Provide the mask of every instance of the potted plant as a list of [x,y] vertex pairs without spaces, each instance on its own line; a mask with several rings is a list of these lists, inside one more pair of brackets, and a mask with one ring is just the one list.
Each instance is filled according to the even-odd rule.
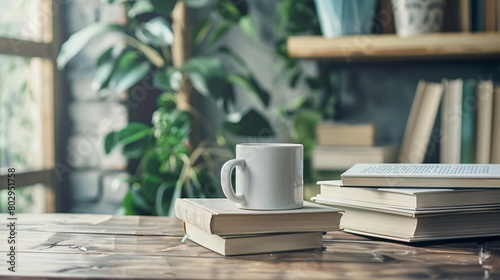
[[[256,80],[243,60],[226,47],[220,45],[211,57],[195,55],[176,63],[175,41],[180,37],[172,31],[174,9],[186,9],[185,2],[173,0],[164,1],[154,0],[108,0],[108,2],[124,5],[127,20],[126,24],[95,23],[70,36],[63,45],[57,61],[59,67],[63,67],[93,38],[104,33],[120,34],[125,45],[112,45],[96,57],[96,90],[109,89],[118,93],[132,89],[145,79],[151,79],[155,90],[159,93],[156,99],[157,106],[152,115],[151,124],[132,122],[119,131],[112,131],[105,138],[105,152],[121,147],[124,156],[138,161],[135,170],[128,180],[129,190],[123,201],[122,209],[124,214],[157,215],[167,215],[172,213],[173,203],[177,197],[203,197],[219,195],[219,184],[214,175],[215,160],[219,151],[223,150],[200,138],[193,140],[192,133],[193,123],[205,121],[208,117],[180,95],[191,87],[195,92],[213,99],[226,118],[218,129],[220,138],[227,133],[246,136],[257,136],[264,130],[272,136],[273,130],[266,118],[253,108],[242,111],[236,111],[233,105],[235,101],[234,86],[241,87],[247,93],[255,95],[264,106],[269,106],[270,95]],[[248,13],[248,7],[245,1],[216,0],[208,2],[210,12],[217,14],[218,21],[207,19],[191,34],[182,34],[195,42],[216,43],[231,27],[236,26],[251,35],[253,31],[253,25]],[[233,60],[240,68],[238,72],[229,72],[220,61],[222,57]]]

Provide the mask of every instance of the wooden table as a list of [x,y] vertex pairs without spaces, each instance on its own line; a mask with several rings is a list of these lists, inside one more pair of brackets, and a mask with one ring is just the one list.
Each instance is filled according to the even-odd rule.
[[371,278],[386,279],[436,278],[441,279],[500,279],[500,238],[474,239],[412,245],[367,238],[340,232],[331,232],[324,236],[325,249],[307,251],[228,257],[221,256],[191,242],[181,243],[183,234],[180,221],[175,218],[78,214],[31,214],[17,215],[14,238],[16,242],[15,263],[15,272],[9,272],[6,257],[10,252],[8,241],[11,235],[8,216],[1,214],[0,219],[4,224],[0,233],[0,276],[44,278],[164,278],[187,279],[363,279]]

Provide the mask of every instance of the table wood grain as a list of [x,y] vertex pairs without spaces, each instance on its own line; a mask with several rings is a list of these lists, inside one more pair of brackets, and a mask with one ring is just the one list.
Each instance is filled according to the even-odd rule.
[[33,279],[69,278],[86,279],[98,278],[103,279],[262,279],[404,279],[427,278],[442,279],[500,279],[500,237],[421,243],[412,245],[338,232],[330,232],[324,236],[325,249],[293,252],[224,257],[188,241],[181,243],[183,233],[180,219],[168,217],[119,216],[81,214],[17,214],[16,229],[16,272],[9,272],[6,257],[9,250],[7,239],[10,234],[6,215],[1,216],[0,247],[1,254],[0,277],[4,278],[29,277]]

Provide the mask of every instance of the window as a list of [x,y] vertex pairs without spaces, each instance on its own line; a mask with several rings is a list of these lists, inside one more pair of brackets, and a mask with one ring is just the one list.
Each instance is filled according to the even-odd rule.
[[[58,28],[62,10],[56,0],[0,0],[0,71],[0,212],[7,212],[9,196],[7,186],[15,186],[15,202],[16,212],[52,212],[57,210],[55,200],[59,183],[59,179],[54,171],[56,164],[56,132],[57,108],[54,104],[58,99],[60,88],[59,83],[60,77],[55,65],[55,60],[60,44]],[[14,181],[9,181],[8,174],[15,174]]]

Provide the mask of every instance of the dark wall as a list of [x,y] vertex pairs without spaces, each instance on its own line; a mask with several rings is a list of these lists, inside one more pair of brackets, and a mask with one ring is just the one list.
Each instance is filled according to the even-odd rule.
[[[478,79],[492,78],[496,83],[500,82],[500,58],[478,59],[436,59],[424,61],[385,61],[350,63],[337,63],[332,65],[333,71],[337,72],[340,78],[339,99],[337,110],[338,120],[360,122],[374,122],[377,126],[377,142],[401,142],[418,81],[422,79],[428,81],[439,82],[443,79],[469,79],[473,78]],[[437,149],[432,149],[427,160],[432,161],[437,160]],[[435,130],[439,129],[439,119],[436,123]]]

